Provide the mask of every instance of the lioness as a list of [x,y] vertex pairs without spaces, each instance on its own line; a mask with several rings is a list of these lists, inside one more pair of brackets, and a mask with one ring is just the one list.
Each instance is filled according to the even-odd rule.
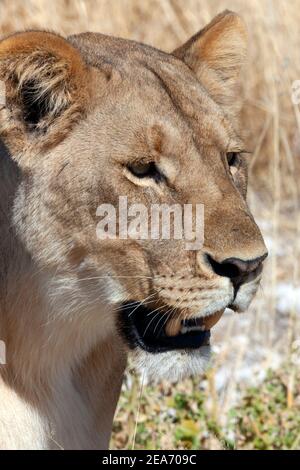
[[[15,34],[0,41],[0,79],[6,91],[0,106],[1,159],[0,216],[0,339],[6,344],[6,364],[0,366],[0,447],[12,449],[92,449],[107,448],[128,352],[132,350],[140,367],[153,377],[177,380],[186,375],[203,372],[209,356],[209,330],[228,306],[237,312],[246,310],[258,287],[266,250],[261,234],[246,205],[247,159],[238,130],[237,116],[239,105],[238,78],[246,53],[246,29],[239,15],[226,11],[171,54],[135,42],[87,32],[66,38],[48,32],[32,31]],[[97,239],[97,208],[101,202],[117,206],[119,195],[127,195],[129,203],[139,202],[148,207],[153,204],[204,204],[204,244],[200,250],[186,250],[182,240]]]

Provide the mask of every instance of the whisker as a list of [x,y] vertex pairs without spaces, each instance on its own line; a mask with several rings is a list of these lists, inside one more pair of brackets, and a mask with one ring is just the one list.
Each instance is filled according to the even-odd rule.
[[[175,303],[175,305],[168,310],[165,314],[166,315],[168,315],[159,331],[159,335],[160,334],[162,330],[165,326],[169,320],[170,317],[175,313],[176,309],[178,309],[182,303],[184,299],[181,299],[179,302],[178,299]],[[156,329],[159,323],[159,321],[154,330],[154,333]]]
[[[135,301],[132,302],[127,304],[122,307],[122,310],[127,311],[125,310],[129,310],[132,307],[137,305],[137,302]],[[153,302],[153,300],[148,300],[148,301],[144,301],[143,304],[143,305],[147,305]],[[121,307],[119,306],[113,311],[119,311]],[[148,298],[144,299],[146,300]]]
[[139,397],[138,402],[138,406],[135,424],[134,434],[133,435],[132,441],[132,445],[131,447],[133,451],[135,447],[136,436],[137,432],[137,428],[140,414],[141,401],[143,392],[145,376],[145,368],[143,371],[141,382]]
[[160,311],[164,308],[166,307],[162,306],[160,307],[159,307],[152,312],[152,314],[156,312],[157,312],[153,318],[151,318],[144,332],[143,336],[145,336],[146,333],[153,321],[160,315]]
[[155,334],[155,332],[157,329],[157,328],[161,321],[165,319],[165,314],[162,314],[157,323],[155,326],[154,331],[153,329],[153,334]]
[[164,328],[168,322],[170,317],[172,316],[174,309],[173,307],[172,309],[165,313],[163,317],[166,316],[165,320],[162,325],[160,329],[158,334],[160,335]]
[[145,301],[157,294],[156,292],[155,292],[151,294],[138,304],[136,308],[131,312],[130,311],[129,317],[142,305],[143,305]]

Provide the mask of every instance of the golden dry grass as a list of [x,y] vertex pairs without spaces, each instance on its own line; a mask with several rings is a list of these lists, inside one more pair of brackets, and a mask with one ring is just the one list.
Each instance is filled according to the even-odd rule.
[[[299,197],[300,157],[300,119],[299,106],[292,103],[292,85],[295,80],[300,80],[300,13],[299,2],[290,0],[143,0],[0,0],[0,34],[7,34],[17,30],[39,28],[57,31],[65,35],[90,30],[142,41],[170,52],[208,22],[213,16],[226,8],[239,12],[248,24],[249,34],[249,60],[243,76],[243,91],[245,102],[242,113],[243,129],[248,146],[253,152],[252,177],[252,190],[249,196],[249,202],[262,227],[270,252],[263,288],[250,310],[250,314],[242,320],[233,316],[224,317],[214,337],[220,354],[207,380],[208,411],[222,424],[236,394],[238,381],[249,380],[249,376],[257,377],[269,366],[276,366],[280,361],[288,358],[293,342],[299,335],[300,292],[299,287],[300,229]],[[117,419],[128,438],[114,441],[117,446],[129,446],[134,424],[137,396],[135,390],[126,402],[130,410],[122,410]],[[148,403],[147,413],[157,414],[157,398]],[[171,442],[167,435],[158,445],[167,447]],[[187,381],[183,388],[190,391],[196,385]],[[162,397],[168,389],[168,385],[156,390]],[[213,439],[207,446],[214,447]],[[166,430],[162,425],[161,432],[165,434]]]

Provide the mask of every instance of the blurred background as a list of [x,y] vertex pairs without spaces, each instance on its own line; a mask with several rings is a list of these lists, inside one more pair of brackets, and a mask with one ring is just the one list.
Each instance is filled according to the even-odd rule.
[[213,366],[206,376],[173,385],[166,383],[153,387],[143,384],[132,370],[126,374],[121,398],[116,415],[111,447],[117,449],[228,449],[300,449],[300,336],[299,332],[300,296],[300,213],[299,209],[300,147],[300,114],[297,99],[300,95],[296,80],[300,80],[300,0],[50,0],[0,0],[0,36],[19,30],[41,28],[67,35],[89,30],[136,40],[170,51],[185,41],[225,8],[239,12],[248,24],[249,34],[249,59],[243,75],[244,106],[242,112],[242,127],[249,150],[253,151],[249,195],[249,203],[263,232],[270,255],[268,259],[261,289],[247,314],[239,315],[227,311],[213,332],[215,358]]

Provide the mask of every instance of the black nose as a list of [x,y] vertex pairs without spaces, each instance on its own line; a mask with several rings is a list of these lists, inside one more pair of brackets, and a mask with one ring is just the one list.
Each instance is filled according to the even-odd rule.
[[232,257],[226,259],[221,262],[218,262],[209,255],[206,256],[212,268],[216,274],[222,276],[227,277],[231,279],[234,285],[240,285],[248,279],[250,274],[255,272],[256,276],[260,272],[262,268],[262,264],[263,260],[267,257],[267,252],[264,255],[254,259],[248,260],[244,260],[237,258]]

